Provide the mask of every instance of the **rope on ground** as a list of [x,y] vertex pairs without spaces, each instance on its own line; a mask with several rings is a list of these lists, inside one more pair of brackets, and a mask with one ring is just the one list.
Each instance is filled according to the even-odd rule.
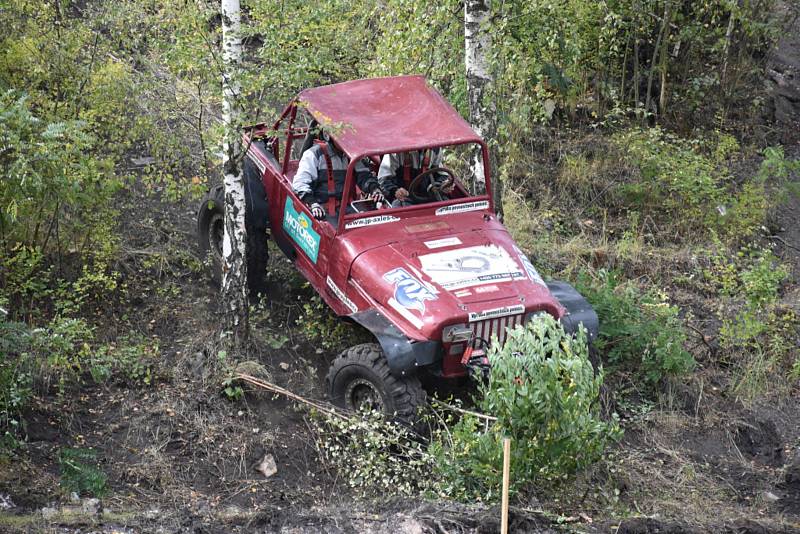
[[434,398],[429,401],[434,404],[438,405],[444,408],[464,414],[471,415],[484,420],[494,422],[498,420],[497,417],[491,416],[478,412],[472,411],[457,407],[440,400]]
[[247,374],[241,373],[237,373],[236,378],[243,381],[263,389],[279,394],[296,401],[314,408],[326,414],[343,419],[349,419],[348,415],[337,410],[332,406],[305,398],[275,384],[259,379]]

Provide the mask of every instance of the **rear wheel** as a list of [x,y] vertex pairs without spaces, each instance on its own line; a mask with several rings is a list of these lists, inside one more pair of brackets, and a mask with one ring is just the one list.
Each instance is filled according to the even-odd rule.
[[212,188],[201,201],[197,219],[198,223],[197,231],[200,254],[204,261],[208,262],[211,278],[217,284],[221,284],[222,246],[224,231],[224,193],[222,184]]
[[[212,188],[202,200],[198,213],[198,224],[197,231],[200,253],[203,260],[208,262],[210,276],[217,285],[221,284],[222,278],[222,247],[224,231],[224,190],[222,184]],[[248,287],[251,297],[266,293],[266,273],[268,258],[268,250],[267,246],[268,236],[265,230],[254,230],[246,214],[247,243],[246,247]]]
[[354,346],[342,352],[332,364],[327,377],[330,399],[338,406],[354,412],[366,409],[380,411],[397,421],[410,425],[417,423],[420,409],[426,404],[426,394],[417,376],[397,377],[391,374],[388,363],[380,346],[374,343],[367,343]]

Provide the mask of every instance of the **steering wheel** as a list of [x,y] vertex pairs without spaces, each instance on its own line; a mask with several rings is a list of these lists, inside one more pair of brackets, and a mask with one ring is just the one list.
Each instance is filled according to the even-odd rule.
[[[451,188],[455,182],[455,175],[451,170],[445,167],[435,167],[421,173],[412,180],[408,187],[409,194],[413,201],[417,203],[424,203],[430,201],[430,195],[421,195],[418,191],[425,177],[430,176],[430,184],[426,190],[430,193],[439,201],[446,200],[443,190]],[[444,178],[440,178],[435,174],[442,173],[448,175]]]

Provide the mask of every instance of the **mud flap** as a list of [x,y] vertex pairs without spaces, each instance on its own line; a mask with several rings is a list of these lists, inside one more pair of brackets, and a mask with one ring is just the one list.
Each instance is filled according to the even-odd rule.
[[568,283],[561,281],[550,281],[545,282],[551,293],[567,311],[560,321],[564,327],[565,331],[569,333],[576,333],[581,323],[586,328],[588,336],[590,342],[595,340],[599,333],[599,320],[597,315],[593,308],[583,296]]
[[411,341],[406,336],[378,311],[374,310],[368,310],[350,315],[349,317],[372,333],[380,344],[388,363],[391,373],[396,376],[405,376],[415,373],[417,368],[435,363],[439,352],[440,343],[435,341]]

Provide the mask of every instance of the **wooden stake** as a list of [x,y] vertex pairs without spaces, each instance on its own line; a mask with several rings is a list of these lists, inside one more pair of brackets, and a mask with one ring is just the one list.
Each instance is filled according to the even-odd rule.
[[502,496],[501,519],[501,534],[508,534],[508,522],[509,500],[510,470],[510,462],[511,442],[511,438],[503,438],[503,477]]

